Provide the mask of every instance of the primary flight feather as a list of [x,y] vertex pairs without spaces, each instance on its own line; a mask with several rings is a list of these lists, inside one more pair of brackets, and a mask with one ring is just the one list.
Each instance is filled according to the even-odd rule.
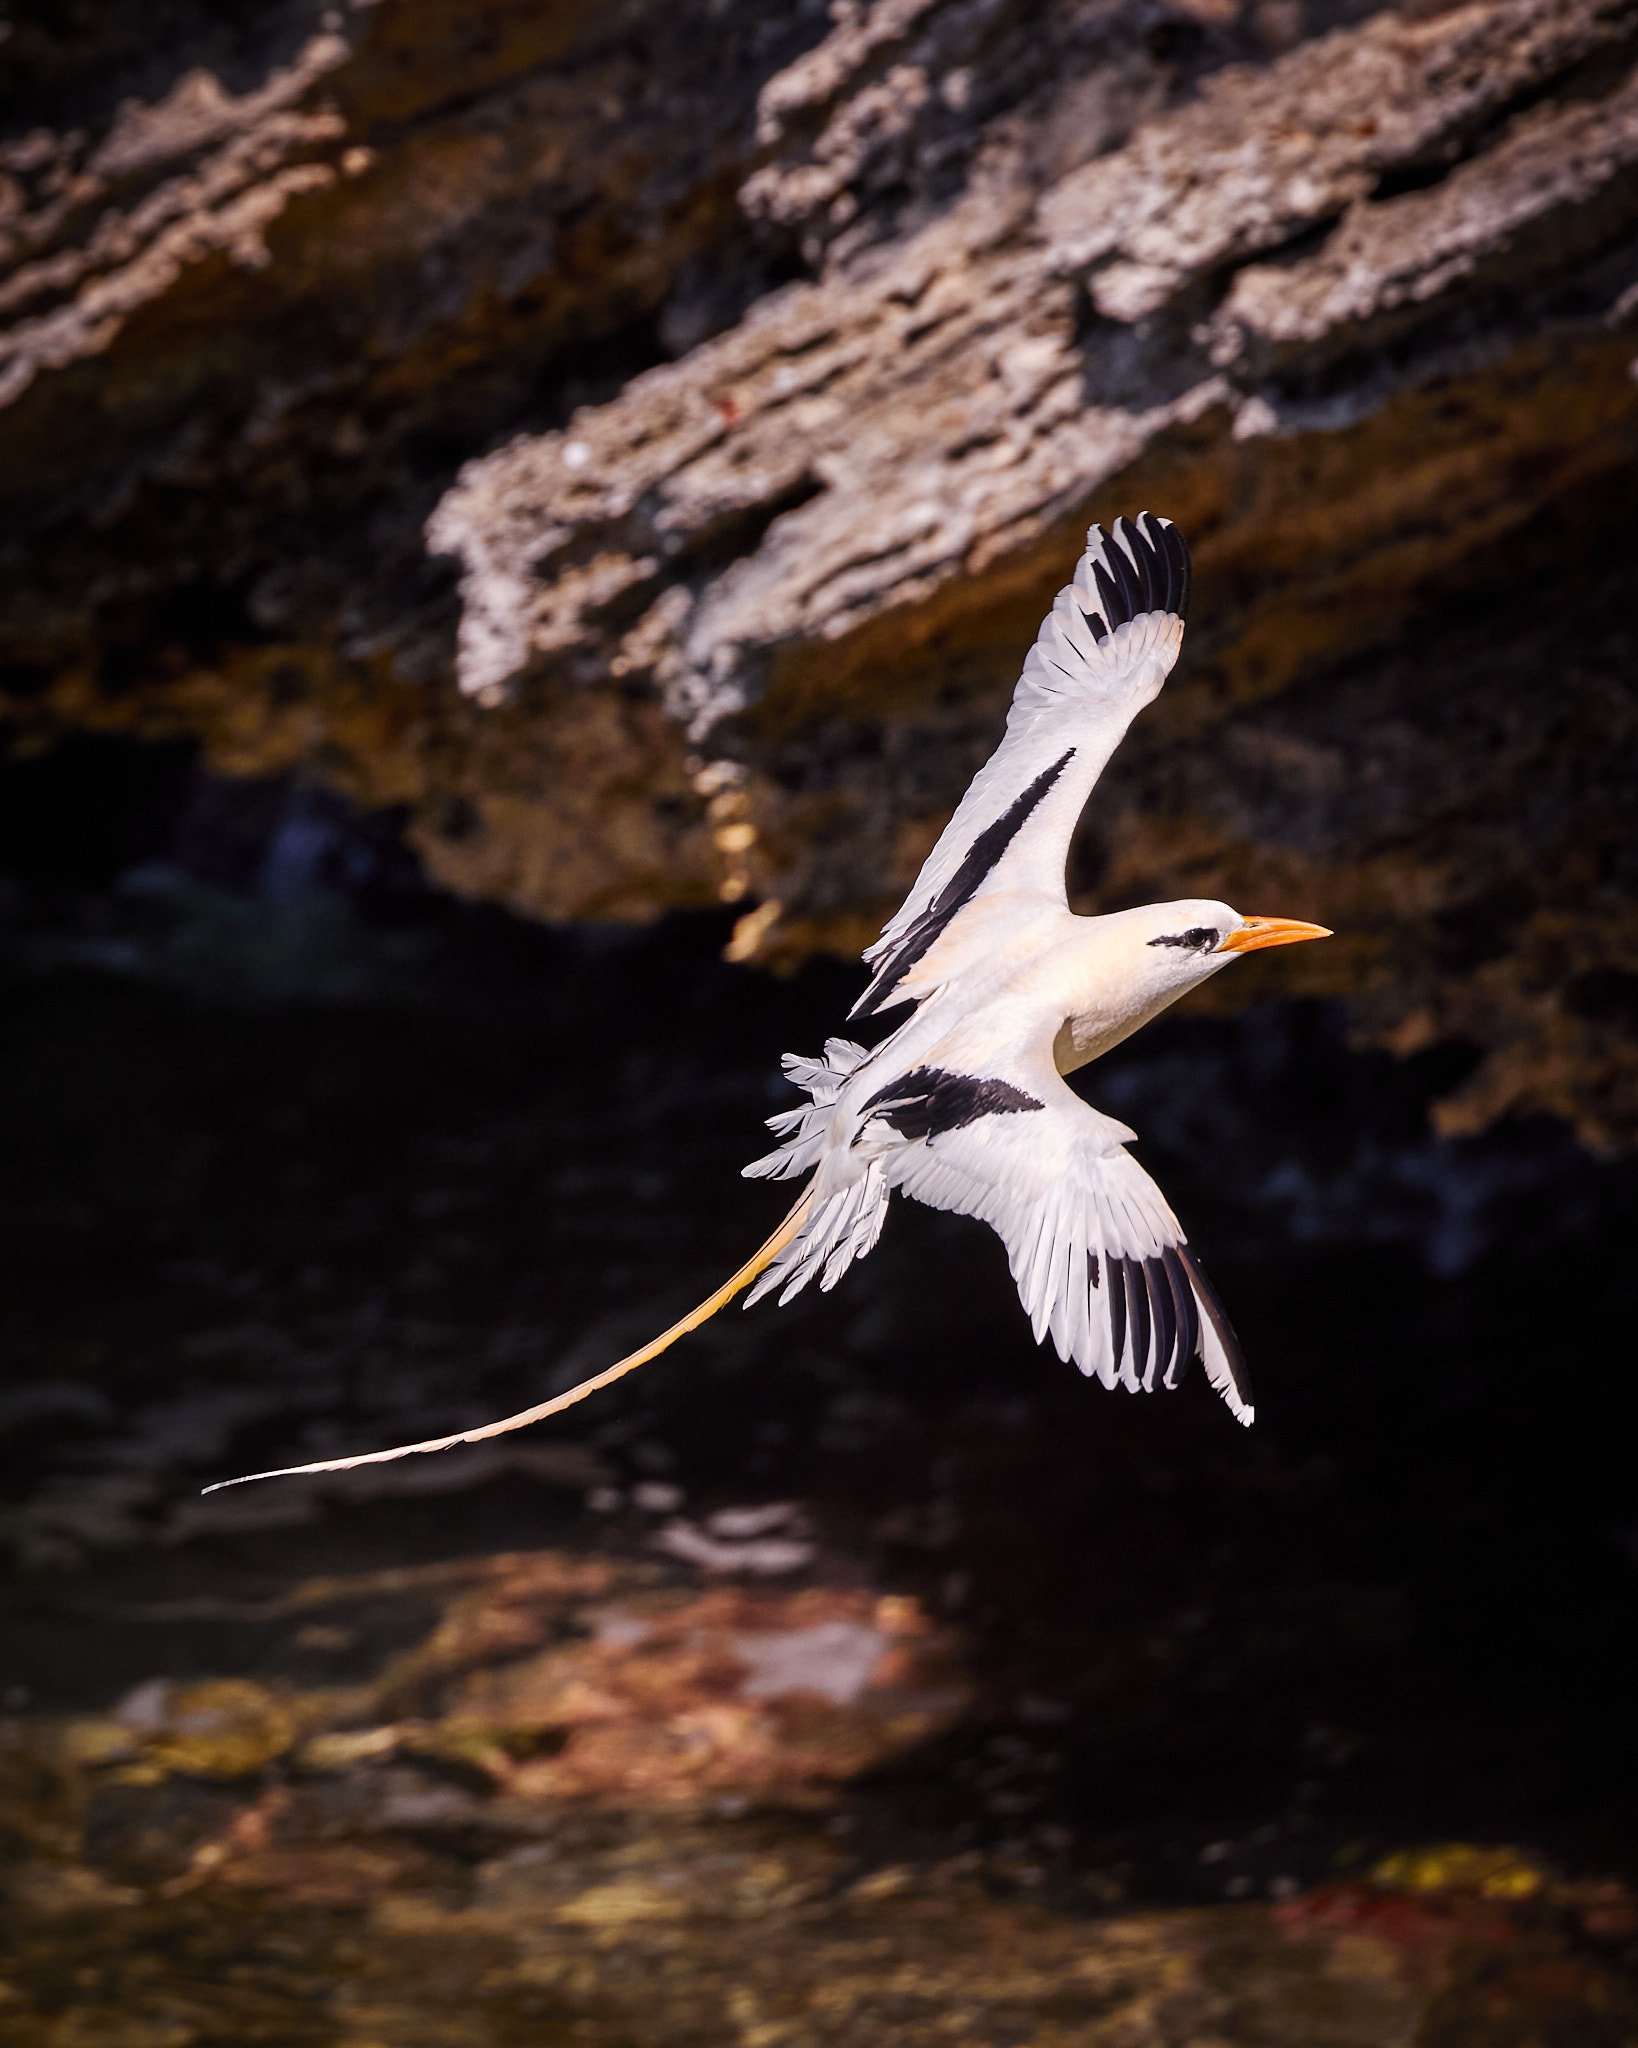
[[852,1013],[861,1018],[913,1003],[911,1014],[874,1050],[833,1037],[819,1058],[786,1057],[785,1072],[810,1100],[769,1120],[782,1143],[744,1170],[749,1176],[807,1179],[799,1199],[767,1242],[723,1287],[651,1343],[563,1394],[482,1427],[389,1449],[247,1475],[249,1479],[337,1471],[495,1437],[560,1412],[657,1355],[748,1287],[747,1305],[776,1289],[782,1304],[814,1279],[826,1290],[877,1242],[893,1192],[988,1222],[1001,1239],[1034,1334],[1109,1388],[1172,1387],[1193,1358],[1241,1422],[1254,1420],[1243,1363],[1232,1329],[1159,1188],[1126,1149],[1136,1134],[1082,1102],[1062,1077],[1104,1053],[1242,953],[1329,935],[1321,925],[1240,914],[1219,901],[1185,900],[1088,918],[1069,911],[1065,875],[1070,839],[1093,786],[1136,715],[1157,695],[1180,650],[1191,580],[1188,550],[1171,522],[1146,513],[1092,529],[1072,580],[1059,594],[1025,662],[1000,744],[965,794],[899,910],[864,957],[873,975]]

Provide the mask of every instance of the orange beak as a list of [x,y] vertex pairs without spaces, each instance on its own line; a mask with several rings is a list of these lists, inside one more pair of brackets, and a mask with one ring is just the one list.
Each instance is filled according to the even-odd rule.
[[1332,936],[1329,928],[1297,920],[1269,917],[1248,917],[1241,927],[1226,934],[1215,950],[1224,953],[1241,953]]

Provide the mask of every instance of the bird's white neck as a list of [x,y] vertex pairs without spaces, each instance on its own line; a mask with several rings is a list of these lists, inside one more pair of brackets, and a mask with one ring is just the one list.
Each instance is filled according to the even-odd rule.
[[1060,969],[1063,981],[1064,1019],[1054,1039],[1054,1060],[1059,1072],[1067,1074],[1101,1056],[1153,1019],[1206,976],[1180,981],[1175,977],[1176,955],[1151,953],[1145,944],[1135,944],[1126,913],[1071,920],[1076,928],[1062,945]]

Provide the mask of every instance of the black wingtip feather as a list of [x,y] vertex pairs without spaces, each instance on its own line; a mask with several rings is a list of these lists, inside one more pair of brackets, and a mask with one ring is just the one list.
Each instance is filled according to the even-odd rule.
[[1107,553],[1120,586],[1127,618],[1131,618],[1148,608],[1148,594],[1130,538],[1133,530],[1129,521],[1122,518],[1113,521]]
[[1189,595],[1190,573],[1188,550],[1175,526],[1145,510],[1134,520],[1121,515],[1111,522],[1107,535],[1094,527],[1093,535],[1102,537],[1101,559],[1093,560],[1092,575],[1103,617],[1087,612],[1087,624],[1099,641],[1114,629],[1149,611],[1162,611],[1186,618]]
[[1173,1299],[1163,1262],[1156,1256],[1143,1261],[1143,1278],[1148,1300],[1153,1340],[1143,1380],[1144,1391],[1152,1390],[1157,1372],[1164,1365],[1169,1380],[1175,1355],[1178,1331]]
[[1136,1390],[1144,1384],[1151,1345],[1151,1334],[1148,1295],[1141,1276],[1141,1261],[1123,1260],[1121,1269],[1126,1303],[1126,1316],[1129,1346],[1129,1364],[1120,1376],[1127,1387]]
[[1190,551],[1176,526],[1168,525],[1164,530],[1175,565],[1177,592],[1173,608],[1178,617],[1186,619],[1189,607],[1192,572]]
[[1094,564],[1094,578],[1103,612],[1111,628],[1124,624],[1131,615],[1126,609],[1122,592],[1109,568],[1100,560]]
[[1161,601],[1167,611],[1175,613],[1181,595],[1175,553],[1171,540],[1172,529],[1163,521],[1146,512],[1141,521],[1147,526],[1146,538],[1161,577]]
[[1107,1292],[1112,1344],[1112,1354],[1117,1382],[1124,1378],[1121,1369],[1125,1348],[1127,1324],[1126,1301],[1126,1290],[1123,1283],[1123,1262],[1111,1256],[1108,1262],[1110,1284]]
[[1171,577],[1169,563],[1150,530],[1155,525],[1152,516],[1144,513],[1136,523],[1128,522],[1127,537],[1138,564],[1145,589],[1155,609],[1169,610]]
[[1181,1374],[1200,1351],[1200,1330],[1194,1292],[1175,1247],[1169,1246],[1162,1251],[1162,1262],[1172,1295],[1178,1330],[1178,1342],[1173,1361],[1164,1382],[1168,1388],[1175,1386]]
[[1209,1279],[1187,1248],[1180,1245],[1177,1250],[1200,1306],[1209,1320],[1222,1348],[1230,1379],[1241,1402],[1249,1408],[1253,1403],[1245,1361],[1236,1335]]

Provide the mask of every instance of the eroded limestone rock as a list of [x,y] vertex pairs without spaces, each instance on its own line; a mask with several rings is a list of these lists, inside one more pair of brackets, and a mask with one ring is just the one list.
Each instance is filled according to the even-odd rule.
[[1453,1128],[1547,1106],[1602,1144],[1631,1134],[1638,1104],[1630,1025],[1638,940],[1625,782],[1634,756],[1628,544],[1638,437],[1638,29],[1620,0],[1484,0],[1446,10],[1180,4],[1155,22],[1128,7],[891,0],[789,12],[492,8],[455,18],[425,0],[328,15],[292,4],[240,45],[200,37],[196,62],[25,42],[51,118],[13,136],[1,227],[14,247],[6,546],[12,715],[34,737],[73,723],[198,733],[227,771],[302,766],[369,804],[402,806],[415,846],[448,885],[550,917],[633,917],[717,899],[744,905],[736,954],[777,960],[870,937],[989,743],[1028,638],[1091,518],[1150,502],[1190,533],[1199,567],[1186,665],[1109,779],[1075,880],[1088,901],[1200,890],[1329,922],[1348,936],[1299,970],[1396,1045],[1467,1036],[1489,1056],[1447,1110]]

